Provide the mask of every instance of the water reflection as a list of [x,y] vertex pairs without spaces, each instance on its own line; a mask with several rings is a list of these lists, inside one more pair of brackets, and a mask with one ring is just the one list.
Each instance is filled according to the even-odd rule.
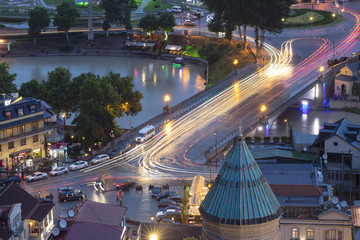
[[[133,79],[135,89],[139,90],[145,96],[142,101],[143,111],[137,116],[131,119],[132,123],[134,127],[153,117],[162,112],[163,100],[164,93],[171,95],[171,107],[175,105],[204,89],[204,77],[203,79],[204,68],[194,65],[187,65],[180,70],[180,68],[174,68],[172,64],[166,61],[155,60],[151,59],[133,58],[103,57],[84,56],[72,57],[58,56],[60,57],[30,57],[3,59],[10,64],[10,73],[17,73],[17,77],[15,83],[19,86],[24,82],[34,79],[40,80],[47,79],[48,72],[53,70],[57,67],[63,67],[69,69],[73,77],[80,75],[81,73],[92,72],[101,76],[108,74],[111,71],[119,73],[123,76],[130,75]],[[117,121],[120,126],[129,127],[129,120],[125,118]],[[71,122],[71,119],[66,122]]]

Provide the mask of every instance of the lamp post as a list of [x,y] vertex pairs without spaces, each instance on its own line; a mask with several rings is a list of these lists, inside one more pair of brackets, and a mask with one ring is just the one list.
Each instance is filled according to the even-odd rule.
[[64,113],[66,112],[62,113],[62,117],[64,122],[64,129],[65,131],[66,119],[66,113]]
[[165,95],[164,100],[167,108],[168,106],[169,108],[168,103],[170,100],[170,99],[169,95]]
[[125,104],[126,106],[126,110],[128,111],[126,111],[129,117],[129,121],[130,131],[131,129],[131,118],[130,111],[130,107],[127,101]]
[[215,154],[216,169],[216,175],[217,173],[217,163],[218,165],[217,156],[218,158],[217,154],[218,156],[217,151],[217,132],[215,129],[214,137],[215,135],[216,142],[215,146],[216,154],[215,152],[216,156]]
[[313,22],[313,18],[312,15],[309,19],[311,23],[311,33],[312,31],[312,26]]
[[286,119],[284,119],[284,121],[286,125],[286,135],[284,135],[288,137],[288,120]]
[[333,20],[333,22],[335,22],[336,16],[336,14],[334,13],[332,14]]
[[113,152],[114,150],[114,140],[115,136],[113,130],[111,130],[110,135],[110,137],[112,138]]

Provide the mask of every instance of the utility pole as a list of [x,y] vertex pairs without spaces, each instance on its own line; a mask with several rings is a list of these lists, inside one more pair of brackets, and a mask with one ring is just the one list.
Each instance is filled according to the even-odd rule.
[[94,39],[93,26],[93,21],[92,17],[93,19],[92,10],[92,0],[88,0],[88,40],[91,41]]

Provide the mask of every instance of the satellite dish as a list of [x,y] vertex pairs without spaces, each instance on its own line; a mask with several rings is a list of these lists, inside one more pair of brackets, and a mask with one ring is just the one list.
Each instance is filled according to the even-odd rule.
[[318,180],[320,183],[323,182],[323,175],[319,175]]
[[59,224],[61,228],[66,228],[67,224],[66,220],[62,219],[63,220],[60,220]]
[[56,238],[60,233],[60,232],[59,228],[55,227],[54,227],[52,231],[52,233]]
[[322,156],[325,161],[328,157],[327,153],[324,153]]
[[306,152],[307,151],[307,147],[303,147],[303,151]]
[[339,201],[338,197],[334,196],[331,200],[331,201],[333,204],[337,204]]
[[69,217],[72,217],[70,218],[74,217],[75,214],[73,210],[69,210],[68,213]]
[[60,217],[66,218],[67,216],[68,218],[68,215],[66,211],[62,211]]
[[325,158],[324,163],[325,164],[329,163],[328,162]]
[[345,208],[347,206],[347,202],[345,201],[343,201],[339,204],[341,204],[341,207]]
[[338,210],[341,210],[341,206],[342,205],[338,204],[336,206]]

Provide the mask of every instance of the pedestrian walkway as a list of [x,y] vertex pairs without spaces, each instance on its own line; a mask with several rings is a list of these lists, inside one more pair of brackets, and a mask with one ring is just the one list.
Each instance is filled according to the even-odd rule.
[[151,1],[153,0],[142,0],[142,2],[140,6],[138,7],[139,8],[132,13],[144,13],[143,9],[144,9],[147,4]]

